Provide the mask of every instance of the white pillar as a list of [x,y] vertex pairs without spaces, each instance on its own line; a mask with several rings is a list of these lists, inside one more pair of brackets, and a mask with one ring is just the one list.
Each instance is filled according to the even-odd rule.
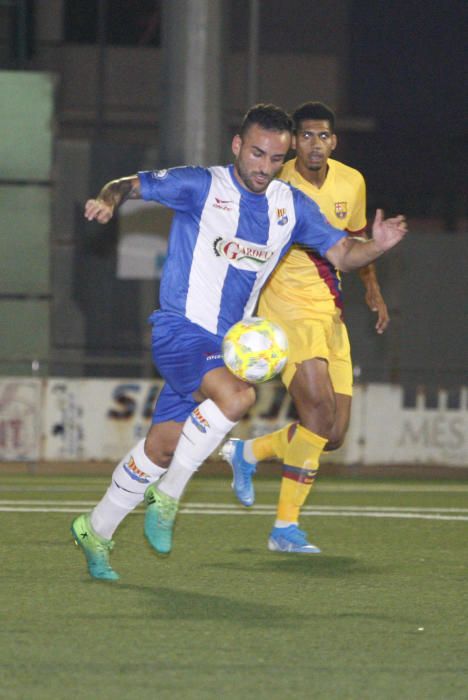
[[189,164],[198,165],[212,165],[218,163],[222,152],[222,103],[224,60],[224,2],[220,0],[165,0],[163,7],[163,59],[161,131],[159,164],[165,166]]

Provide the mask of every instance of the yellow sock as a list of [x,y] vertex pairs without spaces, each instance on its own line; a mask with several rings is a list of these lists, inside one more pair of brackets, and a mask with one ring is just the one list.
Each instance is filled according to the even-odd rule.
[[287,448],[294,434],[297,423],[291,423],[276,431],[254,439],[252,442],[252,448],[256,461],[262,461],[267,459],[276,458],[283,460]]
[[312,487],[318,472],[320,456],[328,440],[298,425],[293,437],[286,450],[284,457],[283,474],[277,511],[277,519],[292,523],[298,523],[300,510],[306,499]]

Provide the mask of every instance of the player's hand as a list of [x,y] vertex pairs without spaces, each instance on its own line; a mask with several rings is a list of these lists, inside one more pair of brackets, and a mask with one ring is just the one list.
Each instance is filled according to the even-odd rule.
[[89,221],[95,220],[102,224],[105,224],[109,222],[113,215],[114,210],[114,206],[108,204],[101,199],[97,198],[98,199],[89,199],[85,205],[84,216]]
[[395,217],[384,219],[383,209],[377,209],[372,229],[373,239],[381,251],[387,251],[401,241],[407,232],[407,224],[404,215],[398,215]]
[[367,304],[372,311],[377,313],[377,321],[375,327],[378,334],[382,334],[386,329],[390,321],[388,310],[385,302],[381,294],[379,287],[375,285],[371,285],[366,289],[365,300]]

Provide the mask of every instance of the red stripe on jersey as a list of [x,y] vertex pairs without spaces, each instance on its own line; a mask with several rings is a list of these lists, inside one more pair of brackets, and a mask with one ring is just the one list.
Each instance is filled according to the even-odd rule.
[[331,262],[319,255],[318,253],[307,250],[306,252],[309,258],[315,265],[320,278],[325,282],[334,300],[336,307],[340,309],[341,317],[343,317],[343,298],[340,283],[338,276],[337,271]]
[[296,431],[299,421],[294,421],[289,427],[287,433],[287,439],[290,443]]

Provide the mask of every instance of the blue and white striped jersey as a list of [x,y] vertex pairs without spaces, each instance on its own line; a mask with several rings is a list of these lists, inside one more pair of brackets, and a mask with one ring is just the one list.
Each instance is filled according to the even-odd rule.
[[280,180],[272,181],[264,194],[255,194],[239,185],[232,165],[207,168],[186,166],[162,170],[139,172],[142,199],[158,201],[175,211],[170,233],[168,251],[160,288],[160,309],[184,316],[214,334],[221,336],[237,321],[254,313],[259,293],[273,269],[292,244],[303,244],[323,254],[346,234],[328,224],[316,204],[299,190]]

